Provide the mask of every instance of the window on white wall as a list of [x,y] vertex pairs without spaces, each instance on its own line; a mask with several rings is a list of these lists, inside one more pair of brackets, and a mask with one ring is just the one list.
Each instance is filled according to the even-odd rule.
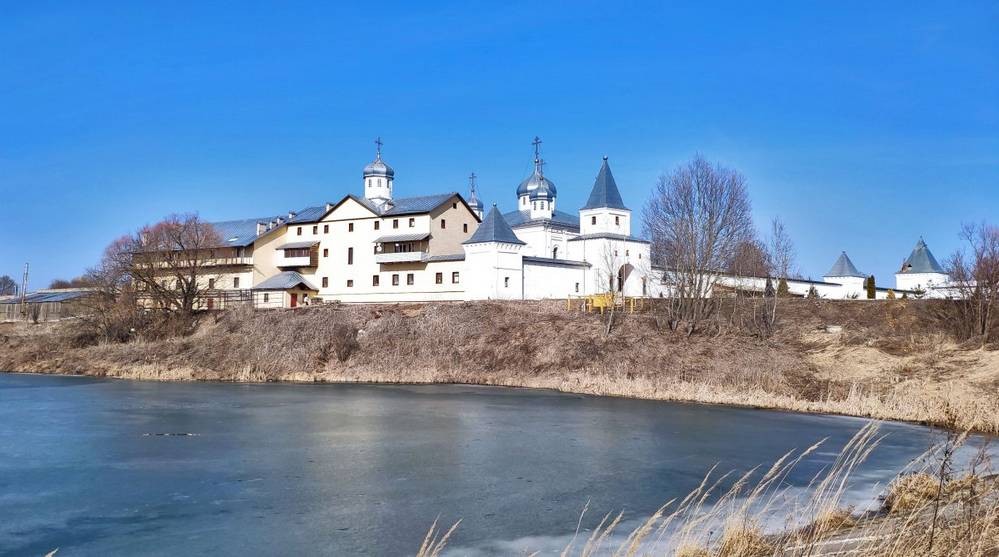
[[507,288],[509,287],[510,278],[508,277],[504,277],[504,287]]

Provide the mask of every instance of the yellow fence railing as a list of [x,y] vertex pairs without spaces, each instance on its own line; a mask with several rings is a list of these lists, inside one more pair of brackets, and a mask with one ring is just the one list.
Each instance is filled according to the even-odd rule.
[[622,310],[632,313],[639,311],[643,311],[646,307],[646,298],[640,297],[629,297],[610,292],[591,295],[574,297],[567,297],[566,302],[566,309],[572,311],[592,312],[597,311],[602,313],[613,308]]

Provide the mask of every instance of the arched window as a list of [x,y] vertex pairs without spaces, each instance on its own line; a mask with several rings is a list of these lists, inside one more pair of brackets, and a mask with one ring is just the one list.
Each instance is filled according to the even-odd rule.
[[557,259],[558,247],[559,246],[555,246],[552,251],[552,257],[553,259]]

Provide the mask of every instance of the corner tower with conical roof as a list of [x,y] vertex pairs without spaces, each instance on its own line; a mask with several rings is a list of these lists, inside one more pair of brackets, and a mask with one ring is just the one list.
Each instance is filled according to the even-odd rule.
[[525,244],[515,234],[494,203],[489,212],[471,237],[462,244],[465,254],[465,277],[461,280],[464,285],[466,300],[492,299],[522,299],[524,295],[523,286],[523,256],[521,252]]
[[922,238],[920,238],[910,254],[896,274],[896,288],[901,290],[928,291],[932,289],[947,286],[951,281],[949,276],[933,255]]
[[580,233],[584,235],[591,234],[618,234],[626,236],[630,236],[631,211],[624,205],[622,198],[608,163],[608,157],[604,155],[602,163],[587,202],[580,210]]
[[364,197],[381,210],[391,204],[394,176],[394,170],[381,159],[381,148],[383,144],[380,137],[375,140],[376,148],[376,159],[364,167],[363,173],[364,187]]
[[830,269],[823,277],[826,282],[839,284],[843,287],[840,291],[843,298],[858,298],[864,296],[864,283],[867,276],[858,270],[844,250]]

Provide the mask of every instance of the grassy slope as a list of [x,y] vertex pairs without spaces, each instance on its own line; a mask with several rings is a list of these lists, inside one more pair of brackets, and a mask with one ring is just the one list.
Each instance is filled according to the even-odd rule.
[[[73,348],[73,322],[50,325],[6,325],[0,328],[0,369],[164,380],[452,382],[548,388],[581,393],[745,405],[813,412],[826,412],[933,423],[950,423],[954,413],[959,425],[999,433],[999,352],[963,349],[923,324],[916,302],[875,303],[790,300],[781,307],[782,324],[776,337],[766,342],[733,328],[711,337],[658,332],[650,315],[622,315],[613,333],[606,337],[601,316],[566,312],[560,302],[436,304],[421,306],[359,306],[319,307],[289,311],[239,312],[204,320],[195,336],[160,341]],[[834,334],[820,330],[826,325],[843,325],[843,332]],[[342,339],[356,328],[357,346]]]

